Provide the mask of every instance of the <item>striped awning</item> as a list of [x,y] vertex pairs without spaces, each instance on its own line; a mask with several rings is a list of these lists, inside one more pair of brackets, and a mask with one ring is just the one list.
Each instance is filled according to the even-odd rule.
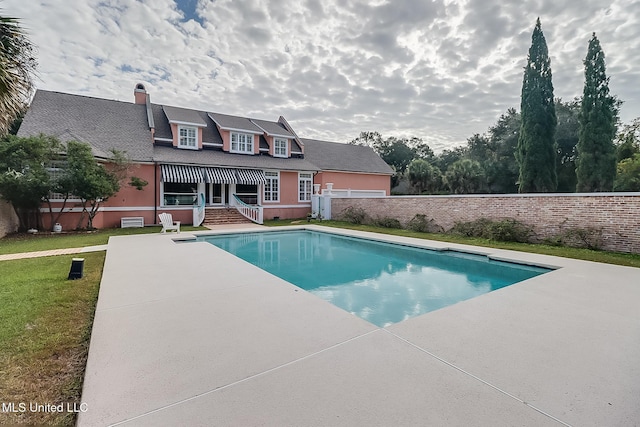
[[266,178],[264,173],[262,170],[250,169],[237,169],[236,171],[238,178],[238,182],[236,182],[240,184],[253,185],[257,185],[266,183]]
[[205,172],[205,176],[207,180],[207,182],[211,183],[226,184],[237,183],[238,181],[235,173],[235,169],[225,168],[204,168]]
[[163,182],[176,183],[193,183],[204,182],[204,177],[202,172],[202,168],[194,166],[178,165],[161,165],[161,178]]

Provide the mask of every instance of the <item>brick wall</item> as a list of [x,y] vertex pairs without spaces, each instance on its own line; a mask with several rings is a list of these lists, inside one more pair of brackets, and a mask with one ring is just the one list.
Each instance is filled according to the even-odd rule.
[[614,251],[640,253],[640,193],[597,193],[595,194],[535,194],[432,196],[394,196],[386,198],[368,198],[332,199],[332,217],[337,218],[344,209],[350,206],[363,208],[371,217],[393,217],[405,224],[417,214],[423,214],[448,231],[457,221],[464,222],[472,221],[481,217],[493,219],[511,218],[532,226],[538,238],[542,239],[555,236],[570,229],[592,227],[602,230],[602,249]]
[[17,231],[19,224],[18,218],[11,204],[4,200],[0,200],[0,238],[5,236],[7,234],[12,233]]

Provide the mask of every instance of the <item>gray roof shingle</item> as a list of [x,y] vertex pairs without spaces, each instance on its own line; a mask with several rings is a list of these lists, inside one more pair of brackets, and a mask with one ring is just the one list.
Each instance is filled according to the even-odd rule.
[[171,128],[170,124],[164,112],[162,105],[155,104],[151,104],[151,108],[154,121],[155,131],[155,137],[158,138],[168,139],[172,139],[172,135]]
[[361,172],[366,172],[384,174],[393,174],[392,168],[377,155],[370,147],[323,141],[301,138],[305,148],[305,159],[316,165],[322,170]]
[[191,124],[197,126],[207,126],[207,122],[201,116],[198,111],[188,109],[169,106],[163,106],[164,112],[170,123],[180,123]]
[[[276,158],[266,155],[251,155],[233,154],[215,150],[185,150],[153,144],[148,124],[145,105],[89,97],[42,90],[38,90],[18,132],[18,136],[29,136],[43,133],[55,136],[63,141],[78,140],[89,143],[96,157],[108,158],[112,149],[126,152],[132,161],[143,162],[180,163],[207,166],[224,166],[254,168],[309,171],[327,170],[392,174],[392,170],[371,148],[309,139],[301,139],[305,152],[304,159],[294,158]],[[171,129],[165,111],[177,111],[192,122],[198,117],[206,126],[203,130],[203,142],[222,143],[222,139],[212,119],[216,119],[224,127],[262,132],[250,119],[193,110],[165,108],[156,104],[150,104],[155,124],[155,137],[172,139]],[[267,132],[285,135],[292,134],[279,123],[253,119],[258,123],[268,127]]]
[[294,138],[294,135],[290,132],[282,125],[280,123],[261,120],[255,119],[251,119],[252,122],[260,127],[266,131],[268,135],[283,136],[289,138]]
[[209,113],[209,115],[221,128],[238,130],[242,130],[255,133],[262,133],[264,132],[249,119],[243,117],[233,116],[217,113]]
[[146,106],[123,102],[48,91],[38,90],[18,132],[19,136],[29,136],[43,133],[57,137],[63,141],[77,140],[89,143],[92,147],[94,155],[101,158],[108,158],[111,149],[125,151],[135,161],[151,161],[153,147],[146,114]]

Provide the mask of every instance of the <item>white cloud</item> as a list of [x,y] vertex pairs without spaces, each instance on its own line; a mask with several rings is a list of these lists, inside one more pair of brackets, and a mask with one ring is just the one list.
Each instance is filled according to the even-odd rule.
[[401,0],[390,2],[320,0],[199,0],[196,8],[201,23],[188,19],[173,0],[108,0],[76,1],[54,0],[4,0],[2,13],[20,18],[38,49],[40,88],[132,102],[134,84],[145,81],[153,102],[270,119],[284,115],[302,136],[347,142],[364,130],[377,130],[385,136],[415,136],[423,138],[436,150],[461,144],[474,133],[484,133],[508,107],[519,107],[522,74],[535,20],[539,15],[551,55],[555,95],[569,100],[581,94],[583,79],[582,63],[592,31],[597,33],[606,55],[611,91],[624,101],[621,118],[627,122],[640,115],[640,3],[634,0],[616,0],[609,4],[594,0],[580,2],[541,0],[515,4],[489,0],[478,2]]

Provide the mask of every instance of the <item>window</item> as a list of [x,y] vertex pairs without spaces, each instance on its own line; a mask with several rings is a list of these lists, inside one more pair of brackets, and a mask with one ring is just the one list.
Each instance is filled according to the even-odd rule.
[[179,126],[178,129],[179,136],[178,143],[178,147],[185,148],[196,149],[198,148],[197,137],[197,128],[195,127]]
[[252,205],[257,205],[258,201],[258,186],[253,184],[236,184],[236,194],[240,200],[247,204]]
[[164,182],[163,185],[163,206],[177,206],[194,205],[197,201],[197,183],[172,183]]
[[312,173],[299,173],[299,202],[307,201],[311,201],[312,187]]
[[[47,169],[47,172],[52,183],[58,183],[59,180],[63,178],[65,174],[65,170],[67,166],[67,162],[63,160],[53,160]],[[50,201],[57,200],[64,200],[65,198],[72,199],[76,199],[76,197],[69,194],[68,196],[62,193],[54,192],[50,192],[48,196]]]
[[277,157],[288,157],[288,140],[286,139],[278,138],[274,138],[274,156]]
[[231,152],[240,153],[248,153],[253,154],[253,134],[247,134],[239,133],[231,132]]
[[275,172],[265,171],[266,182],[264,188],[264,202],[275,202],[279,201],[279,173]]

